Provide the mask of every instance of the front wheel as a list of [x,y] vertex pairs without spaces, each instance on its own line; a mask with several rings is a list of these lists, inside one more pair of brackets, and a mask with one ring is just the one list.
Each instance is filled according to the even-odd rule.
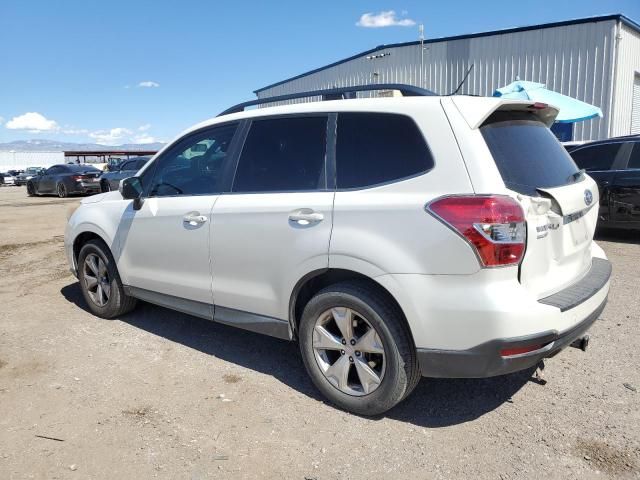
[[101,190],[103,193],[106,192],[110,192],[111,190],[111,186],[109,181],[105,180],[104,179],[101,183]]
[[346,282],[327,287],[311,299],[304,310],[299,329],[300,348],[305,366],[314,384],[331,402],[348,411],[363,415],[378,415],[392,408],[410,394],[417,384],[420,378],[415,349],[413,342],[398,307],[374,289],[361,282]]
[[125,294],[123,286],[112,255],[105,243],[100,240],[91,240],[82,247],[78,256],[78,277],[83,295],[92,313],[102,318],[111,319],[131,311],[136,306],[136,299]]
[[68,192],[66,186],[65,187],[64,183],[59,183],[56,188],[56,191],[59,198],[65,198],[68,196]]
[[36,192],[34,184],[32,182],[28,182],[26,186],[28,196],[30,196],[32,197],[36,195]]

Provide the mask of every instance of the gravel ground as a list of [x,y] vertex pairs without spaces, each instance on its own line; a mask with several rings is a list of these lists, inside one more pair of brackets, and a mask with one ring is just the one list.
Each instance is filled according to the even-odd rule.
[[592,340],[587,354],[571,348],[545,363],[545,386],[533,379],[531,371],[485,380],[423,380],[409,399],[379,419],[363,418],[342,412],[325,403],[307,379],[295,344],[241,331],[146,304],[118,320],[104,321],[87,313],[76,279],[67,272],[62,240],[67,211],[78,199],[27,198],[23,187],[0,188],[0,479],[45,478],[285,478],[289,479],[430,478],[640,478],[640,363],[638,323],[640,316],[640,234],[601,235],[599,241],[615,266],[609,303],[591,331]]

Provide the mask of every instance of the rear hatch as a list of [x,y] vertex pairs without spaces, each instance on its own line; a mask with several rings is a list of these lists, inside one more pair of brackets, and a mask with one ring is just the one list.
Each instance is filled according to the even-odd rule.
[[587,273],[591,265],[591,245],[597,221],[599,199],[597,184],[577,166],[543,121],[532,109],[547,107],[529,105],[519,111],[512,109],[495,111],[480,125],[479,129],[507,188],[515,193],[524,210],[527,223],[527,247],[519,272],[520,282],[539,298],[550,295],[576,282]]

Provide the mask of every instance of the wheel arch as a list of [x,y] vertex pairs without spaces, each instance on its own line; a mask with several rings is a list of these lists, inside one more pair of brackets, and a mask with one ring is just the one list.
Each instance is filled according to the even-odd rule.
[[77,267],[79,254],[83,246],[88,242],[95,239],[100,240],[111,250],[107,241],[103,233],[90,230],[85,230],[76,235],[73,241],[73,262]]
[[404,311],[399,302],[389,290],[373,278],[353,270],[337,268],[327,268],[313,271],[306,274],[297,282],[291,294],[289,305],[289,320],[293,338],[297,338],[298,327],[305,306],[317,292],[331,285],[350,280],[364,283],[378,294],[386,297],[394,304],[400,314],[410,336],[413,342],[413,337],[412,332]]

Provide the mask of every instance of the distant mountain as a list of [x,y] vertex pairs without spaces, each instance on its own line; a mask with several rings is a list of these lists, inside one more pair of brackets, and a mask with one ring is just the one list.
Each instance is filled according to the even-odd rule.
[[34,139],[32,140],[21,140],[4,143],[0,143],[0,151],[61,151],[76,150],[80,151],[97,150],[103,151],[110,150],[128,150],[132,151],[147,150],[158,150],[166,144],[158,142],[145,144],[126,144],[115,146],[110,146],[87,143],[76,143],[42,139]]

